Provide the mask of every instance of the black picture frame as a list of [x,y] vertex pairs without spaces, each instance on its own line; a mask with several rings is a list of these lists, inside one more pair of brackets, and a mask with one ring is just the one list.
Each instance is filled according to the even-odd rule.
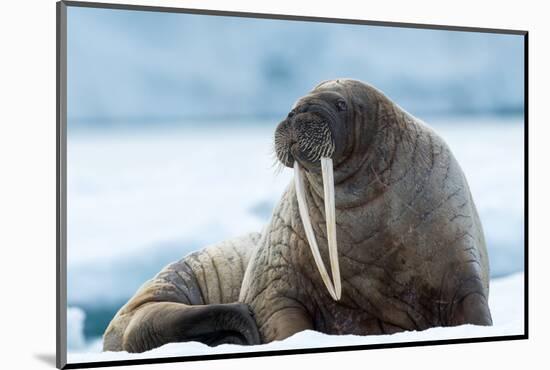
[[[104,3],[95,2],[59,1],[56,5],[56,36],[57,40],[56,87],[56,121],[57,125],[56,158],[57,179],[56,188],[57,199],[56,204],[56,245],[56,367],[62,369],[90,368],[101,367],[227,359],[334,352],[406,347],[412,347],[517,340],[529,339],[529,309],[528,305],[529,289],[529,233],[529,196],[528,192],[529,150],[528,47],[528,31],[524,30],[500,29],[392,22],[354,19],[346,19],[276,14],[240,12],[214,10]],[[144,12],[162,12],[280,20],[332,23],[454,31],[521,35],[524,39],[524,196],[524,333],[520,335],[483,337],[363,345],[253,352],[143,359],[73,363],[67,363],[67,204],[67,7],[78,7],[137,11]]]

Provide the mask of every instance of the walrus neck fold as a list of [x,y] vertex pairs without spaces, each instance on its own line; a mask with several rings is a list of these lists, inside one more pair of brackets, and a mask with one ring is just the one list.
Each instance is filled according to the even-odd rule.
[[321,257],[319,249],[313,229],[306,201],[303,171],[297,160],[294,164],[295,176],[295,185],[300,217],[302,221],[308,243],[314,259],[316,266],[327,289],[332,298],[337,302],[341,296],[341,281],[338,257],[336,233],[335,210],[334,179],[333,163],[331,158],[322,157],[321,162],[323,182],[325,211],[327,230],[327,237],[332,276],[332,281],[329,275]]

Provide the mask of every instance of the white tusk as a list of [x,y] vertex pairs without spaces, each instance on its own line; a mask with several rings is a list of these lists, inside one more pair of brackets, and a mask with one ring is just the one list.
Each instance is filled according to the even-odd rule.
[[[327,230],[327,236],[329,236],[329,254],[331,261],[332,274],[337,276],[337,291],[334,286],[329,276],[321,257],[318,245],[312,227],[307,206],[304,190],[305,189],[303,175],[298,161],[294,161],[295,177],[295,187],[297,196],[299,212],[304,228],[306,235],[315,263],[323,281],[329,293],[334,300],[339,300],[341,292],[340,276],[335,238],[336,238],[335,228],[334,205],[334,183],[330,186],[332,189],[332,199],[331,203],[332,209],[332,226],[328,227],[328,218],[327,221],[327,229],[331,229],[330,234],[334,239],[334,245],[330,241],[329,230]],[[329,157],[330,163],[330,177],[333,177],[332,166],[332,161]],[[325,182],[325,171],[323,168],[323,178]],[[326,204],[327,200],[325,198],[325,208],[330,205]],[[325,189],[325,194],[328,192]]]
[[325,213],[327,229],[327,236],[328,244],[332,275],[337,301],[341,296],[341,279],[339,265],[337,243],[336,232],[335,209],[335,197],[334,184],[333,163],[332,158],[322,157],[321,160],[324,191]]

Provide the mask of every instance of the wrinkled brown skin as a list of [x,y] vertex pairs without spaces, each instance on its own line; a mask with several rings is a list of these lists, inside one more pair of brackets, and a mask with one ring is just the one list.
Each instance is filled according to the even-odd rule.
[[[294,186],[289,185],[264,232],[225,242],[195,253],[167,267],[152,280],[146,283],[116,315],[104,335],[104,350],[144,351],[171,342],[197,340],[213,345],[224,343],[256,344],[282,339],[302,330],[311,329],[331,334],[369,335],[465,324],[492,325],[488,304],[489,282],[488,258],[481,224],[464,175],[446,144],[434,131],[404,111],[375,88],[355,80],[335,80],[320,84],[309,94],[298,101],[297,108],[309,104],[331,104],[334,95],[346,100],[348,110],[330,123],[337,147],[333,155],[335,184],[337,233],[343,297],[336,303],[329,295],[314,264],[299,214]],[[328,257],[322,183],[319,164],[300,160],[299,153],[293,153],[306,170],[306,196],[313,227],[323,259],[328,267]]]
[[[444,141],[430,128],[410,115],[373,87],[352,79],[324,82],[297,103],[297,108],[309,104],[321,104],[333,94],[343,97],[349,105],[345,117],[336,120],[331,128],[337,137],[334,164],[337,235],[342,285],[342,298],[337,303],[331,299],[314,264],[299,214],[294,186],[289,187],[274,212],[273,218],[249,264],[239,299],[253,308],[263,342],[282,339],[304,329],[311,329],[331,334],[382,334],[408,330],[423,330],[431,327],[467,324],[492,325],[488,304],[489,282],[488,258],[481,224],[464,174]],[[323,259],[328,267],[328,252],[324,211],[322,179],[318,165],[300,161],[306,169],[306,196],[313,227]]]

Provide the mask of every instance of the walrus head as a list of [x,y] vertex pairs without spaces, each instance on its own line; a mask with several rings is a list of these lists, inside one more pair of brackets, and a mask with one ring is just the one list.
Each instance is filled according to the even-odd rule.
[[297,101],[286,117],[278,126],[275,132],[275,151],[278,159],[284,166],[293,167],[296,161],[300,162],[307,170],[320,170],[321,157],[332,158],[338,157],[346,146],[346,135],[342,135],[343,131],[341,126],[345,125],[349,117],[348,107],[349,103],[347,97],[337,90],[319,89],[320,84],[311,93]]
[[308,178],[321,173],[321,157],[331,158],[334,165],[334,174],[336,183],[343,181],[358,170],[367,155],[372,154],[371,146],[377,134],[379,120],[377,116],[381,107],[391,107],[396,106],[384,94],[372,86],[357,80],[347,79],[323,81],[305,96],[297,100],[287,115],[276,128],[274,136],[274,148],[278,161],[284,166],[292,168],[297,161],[308,174]]
[[[361,148],[361,134],[356,135],[363,130],[357,128],[357,120],[362,126],[369,115],[364,113],[364,106],[358,106],[358,95],[363,100],[370,92],[370,86],[354,80],[331,80],[319,84],[307,95],[299,99],[285,118],[278,126],[275,132],[275,151],[278,159],[285,166],[295,168],[295,185],[300,214],[308,242],[317,267],[328,291],[334,300],[339,300],[341,295],[341,286],[337,248],[335,214],[334,167],[344,163],[346,159],[353,151]],[[311,223],[304,193],[304,170],[314,174],[321,172],[323,184],[328,245],[332,274],[331,280],[322,260]]]

